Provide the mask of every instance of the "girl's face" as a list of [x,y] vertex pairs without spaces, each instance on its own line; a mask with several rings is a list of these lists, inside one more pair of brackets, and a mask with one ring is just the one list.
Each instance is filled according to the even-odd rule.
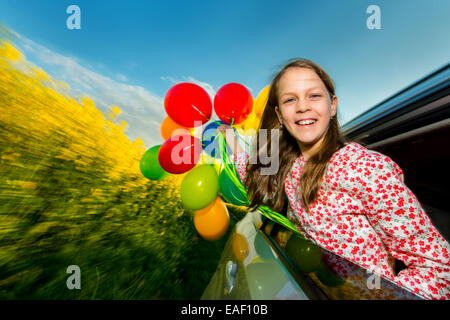
[[[324,137],[329,125],[331,116],[335,116],[337,105],[337,99],[335,95],[332,99],[324,83],[314,70],[307,68],[297,67],[293,67],[286,70],[279,82],[278,93],[278,105],[275,109],[280,122],[297,141],[302,152],[309,150],[315,150],[319,146]],[[301,122],[308,119],[315,122],[311,124]]]

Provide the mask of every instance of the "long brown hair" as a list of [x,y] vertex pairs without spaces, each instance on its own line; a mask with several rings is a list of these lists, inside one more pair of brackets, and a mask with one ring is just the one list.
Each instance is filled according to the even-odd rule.
[[[279,169],[276,175],[261,175],[261,168],[268,166],[261,163],[259,155],[263,154],[271,156],[272,145],[271,134],[267,134],[267,143],[256,146],[256,159],[247,163],[247,176],[244,183],[248,191],[248,197],[251,202],[249,207],[253,209],[261,205],[265,205],[277,212],[282,212],[285,207],[284,180],[295,160],[302,154],[295,139],[286,129],[282,128],[279,133]],[[340,128],[336,114],[331,120],[320,149],[317,153],[311,156],[302,170],[300,181],[301,196],[299,198],[304,208],[309,212],[309,207],[316,201],[323,177],[328,163],[333,154],[348,142]],[[306,59],[295,59],[288,62],[276,75],[272,82],[267,103],[260,122],[259,129],[267,129],[267,133],[274,129],[281,129],[276,113],[275,108],[278,104],[278,91],[280,79],[288,68],[296,67],[309,68],[316,72],[323,82],[332,98],[335,94],[334,83],[328,74],[318,64]],[[260,141],[261,130],[257,130],[256,142]]]

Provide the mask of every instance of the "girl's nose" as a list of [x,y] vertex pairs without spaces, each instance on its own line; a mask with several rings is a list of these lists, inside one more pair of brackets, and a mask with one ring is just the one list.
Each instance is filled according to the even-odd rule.
[[310,107],[308,101],[300,99],[298,99],[296,105],[296,111],[299,112],[303,112],[310,109]]

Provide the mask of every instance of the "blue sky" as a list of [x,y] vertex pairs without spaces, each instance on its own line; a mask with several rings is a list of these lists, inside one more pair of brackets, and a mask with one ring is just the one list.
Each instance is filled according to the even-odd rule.
[[[342,125],[389,96],[450,61],[450,19],[450,0],[363,1],[357,0],[327,1],[285,1],[243,0],[217,1],[213,0],[153,1],[134,0],[120,1],[86,0],[57,1],[53,0],[21,1],[0,1],[0,21],[18,34],[17,44],[24,52],[28,60],[40,66],[54,77],[66,81],[74,90],[75,95],[85,93],[91,96],[103,111],[111,104],[117,105],[124,111],[121,118],[129,123],[127,134],[132,139],[140,136],[148,147],[164,142],[159,135],[159,125],[166,115],[162,104],[165,93],[177,82],[190,81],[202,85],[212,96],[223,85],[230,82],[238,82],[248,87],[255,98],[259,91],[268,84],[275,73],[287,60],[297,57],[305,57],[318,63],[330,74],[336,84],[339,120]],[[66,28],[67,8],[72,3],[81,8],[81,30],[70,30]],[[365,12],[369,5],[379,5],[381,12],[381,30],[369,30],[365,23],[370,14]]]

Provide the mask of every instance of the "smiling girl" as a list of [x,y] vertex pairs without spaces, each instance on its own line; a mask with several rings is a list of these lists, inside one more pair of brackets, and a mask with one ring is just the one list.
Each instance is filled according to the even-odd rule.
[[[393,281],[399,285],[431,299],[450,299],[450,263],[449,256],[450,246],[433,225],[416,197],[405,184],[402,169],[389,157],[373,150],[369,150],[357,142],[348,142],[342,133],[336,116],[338,102],[332,80],[322,68],[313,62],[305,59],[297,59],[288,63],[273,79],[268,100],[260,124],[260,129],[280,129],[279,141],[271,141],[271,135],[267,134],[267,143],[258,147],[257,154],[265,154],[272,149],[272,144],[278,144],[279,156],[279,171],[273,175],[262,175],[260,169],[266,165],[258,161],[249,161],[250,156],[240,146],[232,130],[226,130],[226,126],[219,127],[218,132],[225,132],[226,141],[234,152],[236,169],[247,190],[247,195],[251,202],[250,209],[265,204],[274,211],[281,212],[287,200],[287,216],[304,236],[318,245],[367,269]],[[395,259],[402,261],[407,267],[396,275],[394,267]],[[256,141],[260,141],[258,131]]]

